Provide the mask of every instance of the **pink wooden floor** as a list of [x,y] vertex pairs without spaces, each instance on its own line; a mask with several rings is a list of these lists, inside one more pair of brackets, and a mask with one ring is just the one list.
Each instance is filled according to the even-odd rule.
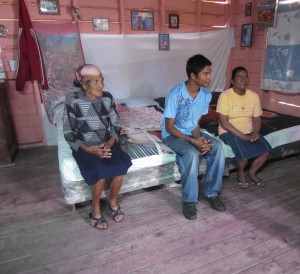
[[198,218],[194,221],[188,221],[181,215],[180,189],[167,187],[138,191],[121,195],[121,205],[126,215],[125,221],[119,224],[113,222],[106,206],[104,214],[109,220],[109,230],[99,231],[91,227],[88,220],[89,206],[85,204],[75,212],[71,212],[63,203],[57,159],[57,147],[39,147],[20,151],[14,166],[0,167],[0,273],[169,273],[265,273],[300,273],[300,159],[295,157],[268,163],[260,175],[267,180],[268,186],[264,189],[253,186],[246,190],[237,189],[234,184],[235,174],[231,174],[229,178],[225,178],[222,196],[227,208],[225,212],[220,213],[211,209],[206,202],[198,202]]

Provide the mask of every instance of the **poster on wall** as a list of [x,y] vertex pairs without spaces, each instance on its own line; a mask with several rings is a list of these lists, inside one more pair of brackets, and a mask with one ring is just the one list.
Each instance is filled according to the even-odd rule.
[[257,24],[258,28],[274,26],[276,25],[276,16],[277,12],[278,0],[262,0],[259,5],[258,3],[257,18]]
[[241,47],[251,47],[252,42],[252,38],[253,24],[244,24],[242,25],[241,36]]
[[154,30],[154,22],[153,13],[152,11],[136,10],[132,10],[131,13],[131,26],[132,30],[150,30],[150,31]]
[[169,50],[170,48],[170,43],[169,34],[159,34],[159,50]]

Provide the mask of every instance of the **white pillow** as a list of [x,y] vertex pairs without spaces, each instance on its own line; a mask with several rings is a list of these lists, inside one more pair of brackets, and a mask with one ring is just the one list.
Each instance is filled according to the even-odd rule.
[[118,104],[126,104],[126,105],[128,108],[138,106],[154,106],[152,105],[158,106],[159,104],[155,101],[152,99],[145,97],[128,97],[130,98],[120,99],[115,99],[115,103]]

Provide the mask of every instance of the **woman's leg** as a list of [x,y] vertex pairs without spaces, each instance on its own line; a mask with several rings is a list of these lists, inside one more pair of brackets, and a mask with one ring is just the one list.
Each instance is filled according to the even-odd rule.
[[[97,219],[102,217],[100,207],[100,199],[104,188],[105,180],[106,179],[101,179],[91,186],[92,198],[91,214],[94,219]],[[100,226],[96,227],[102,229],[106,229],[108,226],[109,225],[105,222],[98,225]]]
[[[113,178],[110,187],[110,191],[109,204],[110,208],[114,211],[119,210],[118,197],[122,184],[123,178],[123,176],[116,176],[114,177]],[[121,221],[124,217],[124,214],[117,214],[114,220],[117,222]]]
[[271,153],[267,152],[255,158],[252,163],[249,169],[248,173],[250,178],[257,183],[259,183],[263,181],[257,176],[256,175],[257,172],[267,160],[269,158],[270,154]]
[[246,165],[247,167],[248,160],[243,160],[241,161],[237,161],[237,166],[238,172],[237,176],[238,182],[242,183],[243,184],[245,185],[243,186],[247,186],[248,183],[247,182],[244,170],[245,170]]

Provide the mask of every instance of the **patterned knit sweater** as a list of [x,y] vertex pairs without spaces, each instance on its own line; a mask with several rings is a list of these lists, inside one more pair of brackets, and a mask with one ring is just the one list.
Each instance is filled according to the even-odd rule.
[[92,100],[86,97],[82,91],[69,94],[66,98],[63,119],[63,128],[64,136],[70,147],[76,151],[78,150],[81,143],[82,143],[88,146],[99,144],[106,141],[111,137],[115,137],[117,141],[120,134],[121,128],[119,116],[115,108],[115,104],[112,95],[108,92],[103,92],[103,97],[96,100]]

